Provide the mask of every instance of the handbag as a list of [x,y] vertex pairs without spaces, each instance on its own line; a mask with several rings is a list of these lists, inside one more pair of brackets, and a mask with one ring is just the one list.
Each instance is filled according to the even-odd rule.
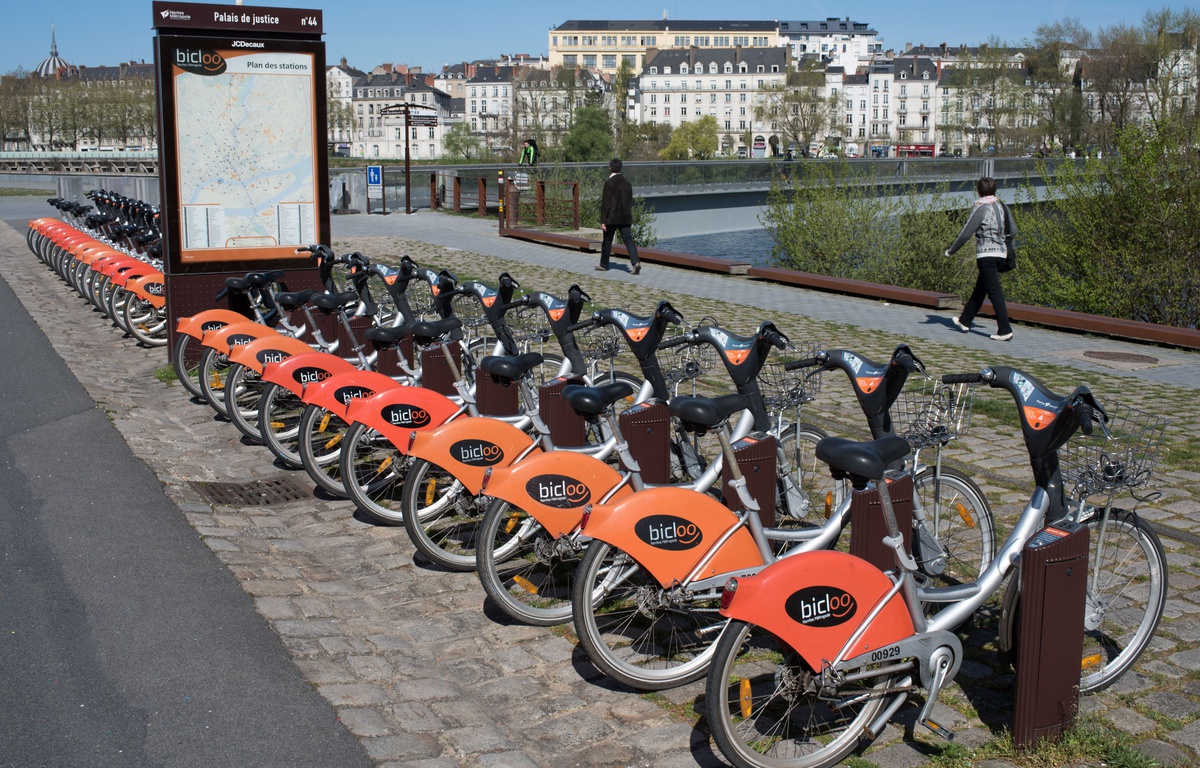
[[999,204],[1001,209],[1000,214],[1006,247],[1006,257],[1004,262],[997,266],[997,271],[1003,273],[1015,270],[1017,255],[1014,240],[1015,233],[1009,227],[1009,213],[1006,205],[1001,202]]

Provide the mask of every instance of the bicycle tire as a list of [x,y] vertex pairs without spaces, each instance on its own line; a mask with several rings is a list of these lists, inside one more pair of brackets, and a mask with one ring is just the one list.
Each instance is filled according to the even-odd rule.
[[[779,525],[792,520],[811,525],[822,525],[826,517],[826,508],[834,510],[848,489],[848,482],[834,480],[827,466],[815,457],[815,444],[829,435],[822,428],[803,422],[787,426],[777,437],[779,444],[776,486],[776,520]],[[788,494],[790,487],[797,491],[789,501]]]
[[293,469],[301,469],[303,465],[298,449],[299,422],[306,406],[300,398],[288,389],[274,384],[268,384],[264,389],[259,406],[259,430],[263,443],[284,466]]
[[459,481],[443,468],[426,460],[417,459],[413,462],[403,482],[401,505],[403,523],[415,548],[433,563],[454,571],[470,571],[476,568],[476,548],[478,527],[487,505],[481,505],[475,496],[466,493]]
[[1099,508],[1081,522],[1090,528],[1088,590],[1080,689],[1084,693],[1098,692],[1111,685],[1131,668],[1151,641],[1165,610],[1168,590],[1168,563],[1159,537],[1148,524],[1132,511],[1115,508],[1108,514],[1101,541],[1101,530],[1106,512]]
[[580,643],[597,669],[625,685],[641,690],[661,690],[686,684],[704,677],[715,650],[715,642],[721,628],[728,621],[719,614],[719,595],[690,596],[680,593],[670,594],[642,567],[625,553],[602,541],[593,540],[585,551],[573,586],[572,615]]
[[936,549],[926,557],[921,558],[921,537],[914,532],[914,553],[923,574],[933,582],[930,586],[949,586],[976,581],[993,559],[996,552],[996,530],[992,511],[983,491],[965,473],[943,466],[938,473],[933,466],[927,466],[914,476],[914,503],[920,503],[926,514],[926,529],[936,541]]
[[342,444],[351,426],[335,413],[315,405],[307,405],[300,421],[297,442],[297,450],[304,468],[310,477],[317,485],[333,495],[348,499],[348,493],[342,481],[340,458]]
[[363,424],[355,422],[347,433],[340,457],[342,475],[348,496],[362,512],[380,524],[393,526],[402,525],[401,493],[411,460],[379,433]]
[[239,363],[230,367],[224,392],[226,411],[231,421],[243,436],[255,443],[262,443],[262,438],[258,425],[259,404],[265,384],[259,373]]
[[488,508],[478,528],[478,543],[476,549],[476,568],[486,594],[505,614],[527,625],[551,627],[572,620],[573,581],[582,557],[582,549],[569,538],[554,539],[533,517],[506,501],[497,499]]
[[165,346],[169,341],[168,337],[167,318],[164,309],[155,308],[149,301],[135,295],[128,297],[124,308],[126,324],[131,334],[139,342],[146,346],[154,348]]
[[197,375],[197,379],[201,392],[201,398],[221,416],[228,418],[228,414],[225,406],[224,391],[226,384],[228,372],[231,364],[227,355],[212,348],[206,348],[201,357]]
[[183,333],[178,333],[172,355],[172,363],[178,382],[193,396],[199,398],[203,397],[197,378],[199,369],[199,359],[202,348],[198,339]]
[[883,673],[839,685],[834,691],[812,685],[813,671],[785,642],[758,626],[733,620],[718,639],[706,685],[707,722],[719,751],[737,768],[823,768],[836,765],[861,745],[871,724],[895,694],[871,693],[895,688],[899,675]]
[[129,333],[129,329],[124,325],[124,304],[128,297],[128,293],[122,286],[114,286],[113,290],[108,294],[106,305],[107,309],[106,313],[115,325],[124,333]]

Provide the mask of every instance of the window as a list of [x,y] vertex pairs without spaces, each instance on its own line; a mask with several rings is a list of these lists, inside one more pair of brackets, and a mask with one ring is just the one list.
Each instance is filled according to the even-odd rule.
[[585,46],[596,46],[597,37],[595,36],[582,36],[582,44]]
[[[846,107],[849,111],[849,109],[853,109],[853,100],[851,99],[846,101]],[[865,102],[863,102],[863,108],[865,108]]]
[[640,36],[640,45],[644,47],[657,47],[656,36]]
[[680,65],[679,70],[680,74],[689,74],[689,65],[685,62]]
[[678,35],[674,37],[674,45],[677,47],[685,47],[690,46],[690,36],[678,36]]
[[602,66],[606,69],[615,69],[617,65],[616,60],[616,54],[604,54],[602,57]]
[[595,68],[597,61],[597,56],[594,54],[585,54],[583,57],[583,63],[585,67],[590,68]]
[[578,66],[578,58],[576,54],[563,55],[563,66],[566,67],[573,68]]
[[[710,62],[708,70],[709,74],[717,74],[718,70],[718,66],[717,66],[716,62]],[[715,82],[713,86],[715,88]]]
[[[867,103],[865,99],[861,100],[860,101],[860,109],[865,110],[867,107]],[[851,100],[848,104],[853,104]]]
[[900,87],[900,96],[902,97],[907,95],[907,88],[906,84],[902,84]]
[[651,67],[650,68],[650,74],[658,74],[658,68],[653,66]]
[[635,42],[636,40],[635,36],[621,36],[621,46],[632,46],[636,44]]

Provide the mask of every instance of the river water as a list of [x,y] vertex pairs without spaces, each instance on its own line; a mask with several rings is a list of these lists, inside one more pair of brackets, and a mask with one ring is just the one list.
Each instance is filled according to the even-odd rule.
[[774,242],[768,231],[760,229],[716,234],[667,238],[658,240],[657,247],[678,252],[720,258],[749,263],[756,266],[770,266]]

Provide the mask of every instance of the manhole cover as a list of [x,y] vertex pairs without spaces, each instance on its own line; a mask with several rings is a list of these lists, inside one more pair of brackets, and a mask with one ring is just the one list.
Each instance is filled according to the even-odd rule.
[[1083,356],[1088,358],[1112,362],[1153,365],[1159,362],[1158,358],[1152,356],[1133,353],[1128,353],[1092,350],[1083,352]]
[[276,479],[243,483],[233,483],[198,481],[189,481],[190,485],[214,505],[223,506],[267,506],[305,500],[311,500],[313,496],[311,486],[289,477]]

